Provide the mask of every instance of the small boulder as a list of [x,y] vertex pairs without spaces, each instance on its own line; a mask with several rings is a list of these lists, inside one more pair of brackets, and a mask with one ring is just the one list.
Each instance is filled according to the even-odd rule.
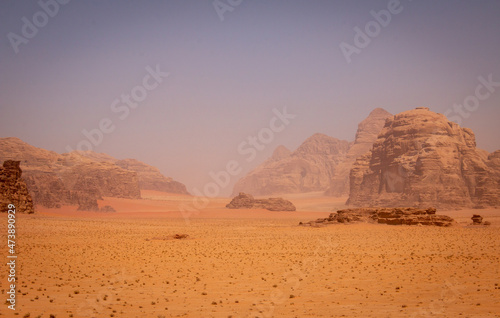
[[471,219],[473,221],[473,225],[481,225],[483,220],[483,217],[479,216],[481,215],[476,214],[475,213]]

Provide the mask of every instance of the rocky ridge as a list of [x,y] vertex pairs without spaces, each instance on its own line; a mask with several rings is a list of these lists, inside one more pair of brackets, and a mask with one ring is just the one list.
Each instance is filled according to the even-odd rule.
[[185,186],[182,190],[183,185],[161,175],[157,169],[137,161],[129,160],[119,160],[105,154],[100,154],[88,151],[84,152],[74,151],[70,153],[58,154],[54,152],[32,146],[16,138],[0,138],[0,160],[20,160],[24,171],[24,176],[28,188],[32,194],[34,203],[51,208],[57,208],[67,204],[78,205],[80,210],[98,210],[97,200],[106,197],[112,197],[140,199],[141,184],[146,189],[151,189],[163,191],[167,187],[161,187],[170,184],[174,186],[169,188],[173,192],[185,193]]
[[147,190],[153,190],[171,193],[182,194],[189,194],[185,185],[169,177],[165,177],[157,168],[146,164],[135,159],[125,159],[116,161],[115,164],[120,167],[127,170],[136,172],[140,189]]

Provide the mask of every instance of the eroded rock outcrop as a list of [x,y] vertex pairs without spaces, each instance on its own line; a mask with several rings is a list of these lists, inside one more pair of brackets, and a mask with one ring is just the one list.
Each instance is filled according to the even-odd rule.
[[107,197],[129,198],[136,199],[140,198],[140,188],[179,193],[186,193],[185,186],[169,178],[164,177],[158,170],[139,161],[129,159],[125,160],[119,160],[105,154],[88,151],[74,151],[70,153],[58,154],[54,152],[32,146],[16,138],[0,138],[0,160],[20,160],[27,186],[33,196],[33,203],[52,208],[57,208],[67,204],[77,205],[82,209],[96,210],[97,200]]
[[77,151],[79,152],[74,152],[75,154],[92,160],[97,162],[113,164],[125,170],[137,173],[137,178],[140,190],[152,190],[180,194],[189,194],[185,185],[169,177],[165,177],[157,168],[134,159],[127,159],[119,160],[103,153],[96,153],[92,151]]
[[61,179],[54,173],[41,171],[31,170],[25,178],[26,183],[35,203],[48,208],[60,208],[62,204],[67,203],[71,201],[71,191],[67,189]]
[[266,209],[272,211],[295,211],[296,207],[289,201],[281,198],[256,199],[251,195],[241,192],[238,196],[234,197],[230,203],[226,205],[227,208],[232,209]]
[[500,151],[488,155],[485,151],[476,148],[474,132],[467,128],[461,128],[458,124],[448,121],[444,115],[432,112],[428,108],[420,107],[419,108],[398,114],[388,120],[370,151],[356,160],[350,173],[350,195],[347,204],[355,206],[406,206],[469,207],[500,206]]
[[17,213],[25,213],[29,214],[34,213],[34,208],[32,199],[25,182],[21,177],[22,176],[22,172],[19,161],[8,160],[3,163],[3,165],[0,169],[0,212],[6,213],[9,209],[9,204],[13,204]]
[[424,225],[446,227],[454,225],[456,223],[451,217],[443,215],[437,215],[435,208],[420,209],[409,207],[403,208],[360,208],[339,210],[335,213],[331,213],[328,218],[322,218],[305,223],[300,223],[299,225],[316,227],[330,224],[349,223],[363,222],[393,225]]
[[73,191],[86,192],[100,199],[103,197],[112,197],[138,199],[140,198],[140,190],[136,173],[119,167],[113,164],[104,162],[83,162],[74,166],[62,174],[64,185]]
[[125,159],[116,161],[115,164],[120,167],[127,170],[136,172],[140,189],[147,190],[152,190],[180,194],[189,194],[185,185],[168,177],[163,176],[157,168],[134,159]]

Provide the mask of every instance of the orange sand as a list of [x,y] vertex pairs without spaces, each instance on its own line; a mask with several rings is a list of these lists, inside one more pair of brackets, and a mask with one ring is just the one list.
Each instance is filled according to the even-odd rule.
[[[76,207],[65,207],[61,209],[38,209],[37,215],[18,215],[17,317],[49,317],[51,313],[58,317],[364,317],[500,317],[500,210],[437,211],[455,217],[460,224],[451,228],[396,226],[363,224],[353,225],[336,225],[320,228],[299,227],[296,223],[327,216],[334,207],[341,208],[345,199],[322,197],[318,194],[287,196],[298,208],[298,212],[272,212],[264,210],[228,210],[224,208],[229,199],[211,199],[207,206],[191,214],[181,213],[179,206],[192,207],[193,197],[145,191],[141,200],[107,198],[98,205],[111,205],[119,212],[113,213],[76,212]],[[467,227],[473,213],[479,213],[494,224],[489,227]],[[5,265],[0,267],[1,297],[6,298],[7,269]],[[0,317],[15,317],[1,300]],[[160,239],[178,233],[188,234],[190,238],[181,240]],[[6,214],[0,214],[1,232],[6,233]],[[5,241],[0,248],[1,255],[7,255]]]

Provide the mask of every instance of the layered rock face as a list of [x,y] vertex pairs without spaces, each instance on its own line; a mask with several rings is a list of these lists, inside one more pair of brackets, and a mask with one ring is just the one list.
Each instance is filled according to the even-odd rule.
[[500,150],[498,150],[488,155],[487,159],[485,162],[488,168],[488,171],[483,178],[476,188],[476,197],[478,198],[477,203],[478,207],[497,206],[497,208],[500,204]]
[[321,134],[315,134],[309,138],[295,151],[291,153],[289,150],[282,146],[278,147],[275,151],[272,157],[259,166],[237,182],[234,187],[233,193],[245,192],[255,195],[267,195],[283,193],[299,193],[317,191],[324,191],[329,187],[337,165],[345,159],[349,146],[349,142],[331,137]]
[[26,177],[24,178],[32,196],[34,199],[35,203],[48,208],[60,208],[63,203],[71,201],[71,191],[67,189],[61,179],[54,173],[41,171],[32,170],[28,172]]
[[136,173],[132,171],[126,170],[110,163],[100,162],[86,162],[74,165],[71,169],[62,173],[63,181],[67,188],[77,191],[91,192],[100,198],[105,196],[110,197],[140,199],[140,190]]
[[153,190],[172,193],[183,194],[189,194],[187,190],[185,185],[181,183],[176,181],[171,178],[163,176],[159,170],[155,167],[146,164],[137,160],[133,159],[127,159],[121,160],[115,162],[116,165],[122,168],[127,170],[136,172],[140,188],[144,190]]
[[300,223],[299,225],[316,227],[323,225],[343,223],[350,223],[363,222],[396,225],[422,225],[446,227],[454,225],[456,223],[451,217],[443,215],[436,215],[436,208],[419,209],[410,207],[406,208],[363,208],[339,210],[335,213],[331,213],[328,218],[323,218],[305,223]]
[[146,164],[135,159],[130,159],[118,160],[106,154],[91,152],[93,151],[79,151],[75,153],[81,156],[98,162],[114,164],[119,167],[129,171],[135,172],[137,175],[137,179],[139,183],[139,188],[142,190],[152,190],[180,194],[189,194],[185,185],[169,177],[165,177],[157,168]]
[[349,195],[349,176],[352,166],[358,157],[362,156],[370,150],[377,138],[385,123],[388,118],[392,117],[392,114],[381,108],[375,108],[366,119],[359,123],[354,142],[350,147],[347,153],[345,160],[340,163],[336,168],[336,170],[331,182],[330,188],[325,193],[326,195],[338,197]]
[[33,201],[26,185],[26,184],[22,178],[22,171],[20,167],[20,162],[18,161],[6,160],[0,168],[0,212],[7,212],[9,204],[14,204],[17,213],[27,213],[29,214],[34,213]]
[[500,206],[500,153],[497,151],[489,155],[484,151],[476,148],[475,136],[470,129],[461,127],[455,123],[448,121],[444,115],[432,112],[427,108],[418,108],[395,115],[387,121],[370,152],[356,160],[350,173],[350,195],[347,204],[358,206],[422,206],[455,207]]
[[234,209],[266,209],[272,211],[295,211],[296,207],[289,201],[282,198],[255,199],[252,195],[241,193],[238,196],[234,197],[230,203],[226,205],[227,208]]
[[160,180],[157,184],[162,190],[161,185],[171,185],[168,192],[185,193],[183,185],[162,176],[157,169],[137,161],[127,160],[119,160],[105,154],[100,154],[88,151],[59,154],[29,145],[16,138],[1,138],[0,143],[0,160],[15,159],[21,160],[21,164],[23,168],[27,186],[33,196],[34,203],[47,207],[56,208],[66,204],[78,205],[81,210],[97,210],[97,200],[105,196],[110,197],[129,198],[136,199],[140,198],[141,183],[139,179],[139,174],[143,180],[144,189],[150,189],[151,180]]

